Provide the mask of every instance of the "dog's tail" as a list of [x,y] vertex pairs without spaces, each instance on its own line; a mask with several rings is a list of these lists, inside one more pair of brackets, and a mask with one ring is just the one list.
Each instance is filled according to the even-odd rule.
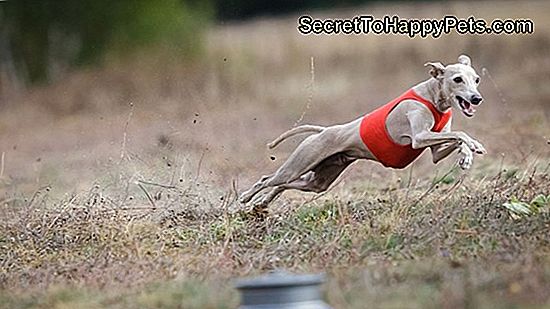
[[325,127],[313,125],[301,125],[303,126],[296,127],[289,130],[280,135],[280,136],[273,141],[267,145],[269,149],[273,149],[274,148],[286,139],[297,134],[300,134],[310,132],[320,133],[321,132],[325,129]]

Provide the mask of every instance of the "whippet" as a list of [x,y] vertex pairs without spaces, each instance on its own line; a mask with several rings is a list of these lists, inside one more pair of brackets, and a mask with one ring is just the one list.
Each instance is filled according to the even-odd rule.
[[387,167],[404,168],[417,158],[428,146],[431,150],[433,162],[436,163],[458,150],[458,165],[464,169],[469,169],[472,165],[474,154],[485,154],[486,150],[480,143],[462,131],[451,131],[451,115],[453,107],[467,117],[473,117],[477,106],[483,101],[477,88],[481,78],[472,67],[470,58],[463,54],[458,59],[458,63],[445,66],[439,62],[429,62],[424,65],[430,68],[430,78],[414,86],[396,99],[368,114],[348,123],[326,127],[311,125],[305,125],[294,128],[284,133],[267,146],[273,148],[286,139],[299,133],[317,133],[306,138],[275,173],[263,177],[240,196],[240,203],[247,203],[262,190],[270,188],[268,192],[254,199],[253,203],[255,207],[264,208],[285,190],[292,189],[319,193],[325,191],[347,167],[357,159],[375,160]]

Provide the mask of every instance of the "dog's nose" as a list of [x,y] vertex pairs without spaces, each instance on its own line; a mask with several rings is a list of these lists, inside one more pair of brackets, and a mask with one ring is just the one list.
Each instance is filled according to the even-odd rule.
[[472,104],[477,105],[481,103],[483,99],[481,96],[477,95],[473,95],[470,100]]

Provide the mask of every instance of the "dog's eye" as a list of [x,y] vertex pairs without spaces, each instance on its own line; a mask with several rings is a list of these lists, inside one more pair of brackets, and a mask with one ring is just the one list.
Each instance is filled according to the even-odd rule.
[[478,79],[477,77],[475,81],[477,85],[478,83],[479,85],[480,80],[479,76]]
[[460,77],[456,77],[452,80],[457,83],[462,83],[463,81],[464,80]]

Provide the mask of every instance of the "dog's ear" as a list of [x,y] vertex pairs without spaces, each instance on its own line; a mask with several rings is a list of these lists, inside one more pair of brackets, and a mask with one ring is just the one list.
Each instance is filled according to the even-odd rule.
[[470,57],[467,57],[469,56],[463,54],[458,57],[458,62],[464,65],[471,66],[471,61]]
[[429,62],[424,65],[424,66],[428,67],[432,67],[431,68],[429,73],[435,78],[441,78],[444,73],[445,69],[445,66],[440,62]]

